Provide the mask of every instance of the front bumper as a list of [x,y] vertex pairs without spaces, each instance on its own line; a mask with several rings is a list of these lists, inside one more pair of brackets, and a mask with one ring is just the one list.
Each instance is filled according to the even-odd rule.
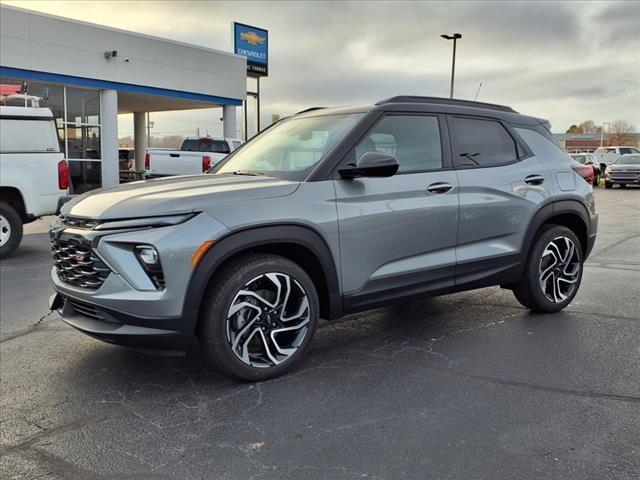
[[[185,300],[190,279],[193,273],[191,262],[192,255],[204,241],[216,238],[226,231],[225,227],[207,214],[201,214],[182,224],[142,230],[97,232],[93,230],[67,227],[59,227],[51,232],[52,239],[89,239],[93,251],[111,271],[101,285],[94,289],[81,287],[62,280],[54,268],[51,272],[52,283],[56,292],[50,303],[51,309],[58,311],[65,322],[86,334],[106,342],[140,348],[171,350],[182,350],[194,343],[198,312],[185,310]],[[151,245],[158,251],[166,280],[164,288],[156,288],[151,282],[134,255],[134,247],[141,244]]]
[[58,312],[64,322],[85,334],[106,342],[136,348],[160,350],[184,350],[194,346],[197,342],[194,334],[197,321],[196,312],[188,312],[178,317],[169,317],[161,319],[140,317],[113,310],[75,298],[56,293],[50,299],[50,308]]
[[615,172],[615,171],[605,175],[605,182],[609,184],[640,184],[640,173],[620,172]]

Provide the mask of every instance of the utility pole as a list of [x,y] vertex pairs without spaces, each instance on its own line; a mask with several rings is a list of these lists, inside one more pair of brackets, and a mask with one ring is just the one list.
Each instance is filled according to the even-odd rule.
[[450,98],[453,98],[454,88],[455,67],[456,53],[456,48],[457,40],[462,38],[462,35],[459,33],[454,33],[450,35],[446,34],[442,34],[441,37],[447,40],[453,40],[453,49],[452,64],[451,77],[450,94]]

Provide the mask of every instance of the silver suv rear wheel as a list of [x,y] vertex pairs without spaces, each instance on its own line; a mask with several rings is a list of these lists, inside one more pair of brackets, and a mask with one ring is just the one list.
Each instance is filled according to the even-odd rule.
[[520,281],[512,287],[517,300],[524,306],[534,311],[543,312],[556,312],[566,307],[573,299],[577,293],[581,280],[583,269],[583,256],[581,243],[575,233],[569,228],[559,225],[545,225],[537,235],[524,266]]
[[576,287],[581,269],[581,263],[576,246],[572,239],[565,236],[559,236],[550,241],[545,248],[540,261],[539,272],[539,278],[540,286],[546,298],[554,303],[558,303],[562,302],[572,295]]

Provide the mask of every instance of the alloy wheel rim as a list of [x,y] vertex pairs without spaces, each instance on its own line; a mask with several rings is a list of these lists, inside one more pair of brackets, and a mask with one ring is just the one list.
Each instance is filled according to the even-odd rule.
[[236,294],[227,313],[226,324],[226,332],[227,340],[234,354],[245,364],[253,367],[266,368],[277,366],[289,359],[298,349],[306,337],[309,329],[310,315],[310,308],[307,294],[299,282],[286,273],[270,272],[258,276],[249,281]]
[[560,303],[564,301],[572,295],[576,289],[580,273],[581,265],[578,251],[573,240],[565,236],[559,236],[550,241],[544,249],[540,262],[538,275],[540,286],[546,298],[553,303]]
[[0,215],[0,246],[4,246],[8,241],[11,235],[11,228],[10,224],[4,215]]

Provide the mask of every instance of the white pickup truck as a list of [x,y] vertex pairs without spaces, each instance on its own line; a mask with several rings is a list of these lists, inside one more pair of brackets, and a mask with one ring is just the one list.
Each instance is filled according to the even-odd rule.
[[183,142],[179,150],[154,149],[150,148],[146,150],[145,161],[145,169],[148,177],[195,174],[206,172],[210,168],[243,144],[240,140],[228,138],[215,138],[207,136],[205,137],[187,137]]
[[4,258],[14,252],[21,242],[24,223],[28,223],[42,216],[57,213],[67,196],[70,178],[69,167],[60,148],[60,144],[52,111],[46,108],[39,108],[8,106],[0,106],[0,258]]
[[594,155],[600,165],[601,171],[604,172],[607,166],[620,157],[620,156],[630,154],[640,154],[640,149],[632,146],[609,146],[605,147],[600,147],[595,150]]

